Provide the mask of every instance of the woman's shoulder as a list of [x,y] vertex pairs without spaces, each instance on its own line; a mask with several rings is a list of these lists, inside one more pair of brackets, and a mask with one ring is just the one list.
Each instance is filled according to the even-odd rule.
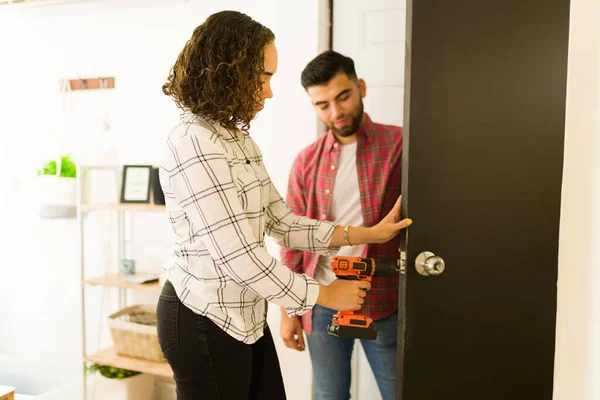
[[192,140],[201,147],[201,151],[203,146],[211,147],[215,146],[227,150],[227,145],[220,131],[219,127],[207,121],[202,118],[189,113],[183,113],[179,123],[175,125],[168,137],[169,146],[176,147]]
[[170,141],[175,143],[191,137],[195,137],[215,143],[217,134],[215,128],[208,122],[191,114],[183,114],[178,124],[174,126],[169,137]]

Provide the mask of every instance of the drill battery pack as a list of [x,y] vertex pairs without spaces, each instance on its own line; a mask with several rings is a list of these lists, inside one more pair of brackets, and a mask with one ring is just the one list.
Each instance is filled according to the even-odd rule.
[[377,336],[377,332],[371,319],[363,315],[355,314],[351,312],[338,312],[333,316],[332,323],[328,325],[328,332],[329,334],[343,338],[355,338],[369,340],[376,340]]

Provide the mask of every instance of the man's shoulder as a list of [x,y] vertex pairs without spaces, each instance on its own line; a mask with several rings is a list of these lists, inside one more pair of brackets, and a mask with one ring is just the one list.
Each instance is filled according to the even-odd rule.
[[392,151],[396,151],[402,148],[403,142],[402,127],[394,125],[384,124],[372,121],[371,130],[371,135],[376,139],[371,143],[377,148],[383,147]]
[[400,138],[402,137],[403,129],[401,126],[385,124],[377,123],[378,122],[373,122],[374,127],[376,127],[376,131],[381,133],[387,136],[395,136]]
[[304,147],[297,155],[295,163],[303,165],[309,163],[317,157],[321,152],[326,140],[327,132],[326,134],[317,139],[310,144]]

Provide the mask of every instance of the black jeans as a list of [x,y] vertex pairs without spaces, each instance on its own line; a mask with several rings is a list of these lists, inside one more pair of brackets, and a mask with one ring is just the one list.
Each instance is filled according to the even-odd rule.
[[247,345],[230,336],[209,319],[195,313],[180,302],[171,283],[167,281],[161,293],[157,307],[157,325],[159,342],[163,352],[173,371],[176,384],[178,400],[282,400],[286,399],[279,363],[270,330],[266,328],[263,337],[253,344]]

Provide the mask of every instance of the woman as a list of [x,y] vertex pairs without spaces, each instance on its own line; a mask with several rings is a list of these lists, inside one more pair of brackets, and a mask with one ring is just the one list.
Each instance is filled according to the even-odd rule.
[[277,55],[272,31],[245,15],[226,10],[211,16],[196,29],[180,54],[163,89],[184,111],[181,121],[170,134],[161,164],[160,179],[165,196],[168,214],[176,240],[173,258],[167,269],[167,280],[157,307],[159,343],[173,371],[179,399],[276,399],[286,399],[273,339],[266,323],[267,301],[286,307],[290,314],[299,315],[311,309],[316,303],[336,310],[359,310],[370,284],[366,282],[334,281],[330,286],[323,286],[307,276],[294,273],[268,254],[263,243],[266,233],[286,246],[327,255],[332,248],[347,244],[378,243],[388,241],[411,221],[395,222],[400,210],[400,203],[377,225],[371,228],[338,226],[326,221],[318,221],[296,216],[284,202],[271,182],[263,164],[260,151],[248,134],[250,123],[272,95],[270,80],[277,68]]

